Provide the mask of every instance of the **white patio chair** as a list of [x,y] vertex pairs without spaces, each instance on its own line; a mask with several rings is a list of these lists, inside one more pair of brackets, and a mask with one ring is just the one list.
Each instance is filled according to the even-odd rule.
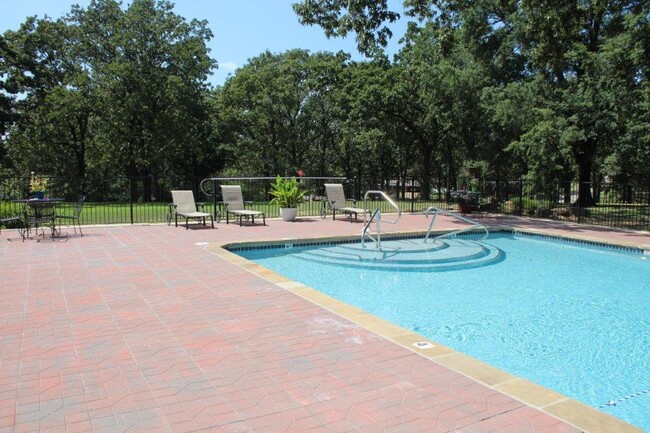
[[206,218],[210,217],[212,228],[214,228],[214,220],[212,214],[198,211],[194,198],[193,192],[190,190],[179,190],[175,191],[171,191],[172,195],[174,212],[175,226],[178,227],[178,216],[185,218],[186,231],[189,227],[187,222],[192,219],[202,220],[205,227],[206,225]]
[[263,212],[254,210],[246,209],[246,204],[252,204],[252,202],[244,202],[240,185],[221,185],[223,205],[225,206],[226,219],[226,223],[229,224],[229,215],[232,214],[239,217],[239,225],[242,226],[242,219],[251,217],[251,222],[254,224],[256,216],[262,216],[263,221],[263,225],[265,225],[265,216]]
[[[358,214],[371,213],[368,209],[347,206],[348,201],[345,197],[343,186],[342,184],[325,184],[327,199],[327,203],[333,214],[333,220],[335,220],[336,212],[345,213],[352,222],[352,215],[354,215],[354,219],[358,220]],[[324,208],[321,214],[322,218],[325,218],[328,209]],[[356,200],[350,199],[354,205],[356,205]]]

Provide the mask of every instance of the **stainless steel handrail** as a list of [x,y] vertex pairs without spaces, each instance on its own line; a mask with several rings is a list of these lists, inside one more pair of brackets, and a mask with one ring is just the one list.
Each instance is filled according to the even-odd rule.
[[430,225],[424,240],[425,244],[426,243],[434,226],[437,216],[441,213],[455,218],[472,225],[472,226],[461,229],[440,235],[434,238],[434,242],[439,239],[456,236],[461,233],[476,229],[482,229],[486,232],[481,240],[486,239],[489,235],[489,231],[486,226],[482,224],[453,212],[441,209],[432,205],[431,207],[427,208],[424,213],[427,218],[431,211],[436,211]]
[[[369,227],[372,221],[377,217],[380,218],[376,221],[380,221],[381,217],[381,212],[379,208],[377,208],[370,217],[367,222],[364,223],[364,227],[362,230],[361,239],[362,247],[365,248],[365,238],[366,236],[375,243],[376,248],[380,243],[380,234],[378,231],[378,237],[376,240],[369,232]],[[365,220],[365,213],[364,215],[364,222]]]
[[[386,220],[386,222],[394,224],[398,222],[401,217],[401,211],[399,207],[385,192],[378,190],[368,190],[364,195],[364,209],[368,209],[367,206],[367,199],[370,194],[379,195],[393,207],[397,211],[398,215],[394,221]],[[365,222],[365,216],[364,219]]]
[[[364,213],[364,228],[362,229],[361,238],[362,245],[365,249],[365,236],[369,237],[375,244],[375,248],[381,248],[381,221],[382,221],[380,208],[377,208],[372,214],[369,219],[366,219],[366,213]],[[381,196],[386,201],[395,209],[397,210],[397,218],[394,220],[386,220],[386,222],[393,224],[397,223],[401,217],[401,211],[399,207],[385,192],[378,190],[369,190],[364,195],[364,209],[368,209],[367,204],[368,196],[372,194]],[[369,232],[369,226],[374,221],[375,221],[377,228],[376,240]]]

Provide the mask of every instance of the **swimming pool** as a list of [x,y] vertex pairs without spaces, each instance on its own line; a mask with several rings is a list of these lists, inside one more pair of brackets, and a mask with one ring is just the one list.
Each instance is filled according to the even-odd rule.
[[292,279],[518,376],[524,377],[650,431],[650,272],[650,257],[634,252],[529,236],[501,233],[492,235],[478,247],[468,238],[459,239],[459,248],[423,246],[421,238],[382,242],[383,252],[375,252],[371,244],[364,250],[357,244],[343,244],[236,251],[241,255]]

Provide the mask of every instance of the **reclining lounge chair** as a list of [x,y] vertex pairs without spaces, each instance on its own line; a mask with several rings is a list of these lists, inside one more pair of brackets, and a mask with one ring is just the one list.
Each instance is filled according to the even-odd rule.
[[[347,201],[345,197],[343,186],[342,184],[325,184],[327,199],[327,203],[333,214],[333,220],[335,220],[336,211],[346,214],[352,222],[352,215],[354,215],[354,219],[358,220],[358,214],[370,213],[370,211],[364,208],[352,207],[347,206]],[[323,219],[326,216],[327,210],[323,208],[322,215]],[[350,200],[355,206],[356,204],[356,200]]]
[[241,227],[243,218],[251,218],[251,222],[255,224],[255,217],[261,215],[263,220],[263,225],[265,225],[265,217],[264,212],[247,209],[245,208],[246,204],[250,204],[253,202],[244,202],[240,185],[221,185],[223,203],[225,207],[226,219],[226,223],[229,224],[229,215],[232,214],[239,217],[239,224]]
[[177,228],[178,224],[178,216],[185,218],[186,231],[188,228],[188,219],[195,219],[202,220],[205,227],[206,225],[206,218],[210,217],[212,228],[214,228],[214,220],[212,214],[198,211],[194,198],[193,192],[190,190],[179,190],[175,191],[171,191],[173,201],[175,225]]

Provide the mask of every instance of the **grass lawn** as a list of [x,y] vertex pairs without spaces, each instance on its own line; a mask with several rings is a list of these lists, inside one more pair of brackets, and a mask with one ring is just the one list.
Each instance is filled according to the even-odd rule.
[[[167,223],[169,208],[167,203],[108,203],[86,202],[81,215],[81,225],[118,224]],[[600,205],[589,209],[580,222],[592,224],[626,228],[639,230],[643,229],[647,230],[650,226],[650,207],[641,205],[636,206],[628,205]],[[397,203],[404,212],[422,212],[431,205],[445,209],[450,207],[455,210],[456,204],[447,205],[443,202],[419,202],[401,201]],[[300,203],[298,216],[320,216],[324,208],[325,202],[321,201],[313,201]],[[21,215],[22,211],[22,204],[8,201],[0,202],[0,218]],[[264,212],[267,218],[279,218],[279,208],[266,202],[254,202],[251,208]],[[379,207],[383,213],[390,213],[394,212],[393,208],[387,203],[383,201],[368,201],[368,208],[373,210]],[[74,208],[75,202],[65,202],[57,205],[56,214],[71,214]],[[214,214],[214,204],[208,202],[203,210]],[[363,202],[359,201],[354,207],[363,207]],[[217,203],[216,210],[222,212],[221,206]],[[331,218],[331,210],[327,209],[327,215]],[[348,205],[353,206],[352,201]]]

